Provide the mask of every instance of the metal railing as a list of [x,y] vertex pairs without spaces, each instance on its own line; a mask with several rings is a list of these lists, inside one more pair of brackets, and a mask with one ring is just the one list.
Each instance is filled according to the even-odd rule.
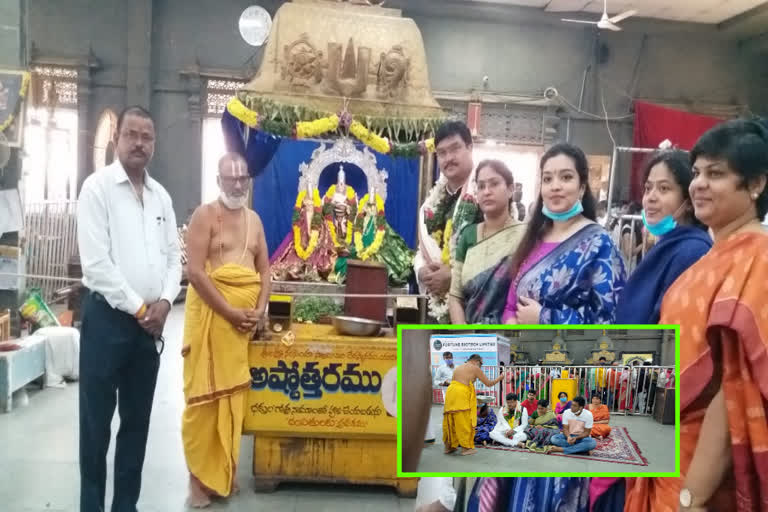
[[[623,256],[627,267],[627,275],[631,274],[652,246],[653,240],[645,228],[640,215],[623,215],[619,217],[610,217],[605,227],[609,230],[612,240]],[[636,234],[639,230],[642,234],[640,243],[637,243]],[[624,237],[628,227],[629,233],[629,243],[625,242]]]
[[[576,394],[585,398],[589,404],[593,395],[597,394],[601,397],[602,403],[608,406],[612,414],[648,416],[653,414],[656,398],[657,388],[674,387],[674,366],[612,366],[572,365],[568,366],[509,366],[503,382],[490,389],[478,381],[475,386],[477,395],[493,396],[492,406],[502,405],[508,392],[517,394],[520,400],[526,400],[528,391],[535,390],[537,399],[551,400],[552,388],[554,379],[568,378],[576,380]],[[500,367],[490,366],[481,367],[489,380],[495,379],[499,374]],[[444,403],[443,396],[444,388],[433,388],[433,402],[437,404]],[[555,404],[551,402],[550,407],[554,408]],[[570,401],[575,396],[568,396]]]
[[77,252],[77,242],[76,201],[48,201],[37,203],[31,203],[24,206],[25,225],[24,236],[26,240],[24,250],[27,274],[49,276],[55,279],[40,279],[30,278],[27,282],[27,287],[41,288],[46,301],[52,299],[55,291],[67,285],[67,267],[70,257]]

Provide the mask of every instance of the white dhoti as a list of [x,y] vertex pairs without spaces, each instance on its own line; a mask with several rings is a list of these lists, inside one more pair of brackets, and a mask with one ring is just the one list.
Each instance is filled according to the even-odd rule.
[[[520,426],[516,430],[515,428],[515,433],[513,437],[512,438],[512,442],[514,446],[516,446],[520,443],[523,442],[523,443],[528,440],[527,436],[524,431],[520,430]],[[518,432],[519,429],[520,431]]]
[[[506,446],[515,447],[521,442],[527,441],[527,436],[524,432],[527,426],[528,420],[527,410],[523,409],[520,425],[512,429],[504,416],[505,406],[499,409],[497,416],[497,423],[493,430],[489,433],[490,438],[495,441]],[[507,437],[506,433],[511,430],[514,432],[511,438]]]
[[495,429],[489,433],[490,438],[494,441],[498,443],[503,445],[513,447],[516,443],[511,438],[507,438],[502,431]]
[[421,478],[419,482],[418,487],[415,510],[419,512],[423,510],[435,510],[431,506],[438,502],[445,510],[453,510],[456,504],[457,494],[453,486],[453,479],[449,477],[431,477],[429,478]]

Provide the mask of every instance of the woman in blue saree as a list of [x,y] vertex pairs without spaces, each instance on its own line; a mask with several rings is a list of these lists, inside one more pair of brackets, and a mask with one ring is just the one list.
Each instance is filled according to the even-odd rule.
[[[526,232],[517,250],[511,258],[510,271],[513,281],[508,293],[502,321],[512,324],[614,324],[617,298],[625,283],[626,271],[622,257],[607,231],[596,223],[596,202],[589,187],[587,158],[580,149],[569,144],[557,144],[548,150],[541,159],[541,191]],[[547,511],[568,510],[587,512],[589,478],[534,478],[504,479],[509,486],[509,507],[496,510],[512,511],[537,510]]]
[[514,279],[509,289],[502,320],[509,324],[614,324],[617,299],[624,286],[626,275],[624,261],[607,231],[596,223],[596,203],[588,184],[588,165],[586,157],[580,149],[569,144],[557,144],[548,150],[541,159],[541,191],[530,223],[517,250],[512,257],[510,274]]
[[644,166],[645,186],[643,201],[643,220],[648,231],[659,239],[632,274],[620,296],[616,312],[616,324],[658,324],[662,300],[667,289],[676,281],[679,276],[695,263],[711,249],[712,241],[704,227],[694,216],[689,190],[693,175],[688,153],[680,150],[666,150],[655,153]]
[[493,410],[485,403],[478,412],[477,419],[477,423],[475,431],[475,444],[485,444],[491,440],[490,433],[495,427],[497,422],[497,418]]
[[527,512],[531,511],[542,512],[589,512],[589,498],[588,494],[589,478],[573,477],[539,477],[537,478],[478,478],[470,495],[467,506],[467,512]]

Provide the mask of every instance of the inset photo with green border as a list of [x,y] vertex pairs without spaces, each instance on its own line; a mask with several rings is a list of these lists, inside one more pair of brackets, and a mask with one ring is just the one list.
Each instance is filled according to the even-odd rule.
[[398,450],[397,477],[500,476],[679,477],[679,352],[679,327],[668,325],[559,326],[547,325],[399,325],[398,330]]

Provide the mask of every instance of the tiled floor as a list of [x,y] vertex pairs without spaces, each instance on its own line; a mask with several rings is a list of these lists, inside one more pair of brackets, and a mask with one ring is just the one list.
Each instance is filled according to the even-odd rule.
[[419,472],[435,472],[486,473],[490,471],[507,472],[528,472],[537,473],[572,472],[580,474],[617,472],[622,473],[644,473],[673,472],[675,461],[675,434],[674,425],[662,425],[649,417],[637,417],[613,415],[610,421],[612,425],[622,426],[626,427],[630,436],[637,444],[643,455],[648,461],[648,466],[641,466],[611,463],[572,458],[554,457],[533,453],[480,449],[478,454],[470,456],[447,455],[443,454],[442,433],[442,406],[434,405],[431,412],[434,425],[436,429],[437,441],[434,445],[429,445],[422,453],[419,466]]
[[[30,393],[29,406],[16,408],[11,414],[0,414],[0,512],[73,512],[79,510],[79,471],[78,466],[77,387],[75,383],[63,389],[53,388]],[[140,512],[173,512],[185,510],[187,475],[180,435],[180,421],[183,404],[182,385],[182,370],[180,354],[183,311],[178,306],[172,311],[165,334],[167,345],[163,356],[155,399],[139,508]],[[273,494],[255,494],[250,485],[252,443],[249,438],[244,438],[238,470],[238,478],[242,493],[228,501],[214,504],[211,509],[248,512],[271,511],[289,512],[294,511],[332,512],[349,510],[371,512],[413,511],[415,500],[397,498],[393,489],[346,486],[283,485]],[[111,502],[111,484],[107,484],[107,511]],[[118,424],[116,416],[113,426],[113,437]],[[110,472],[113,451],[109,451]]]

